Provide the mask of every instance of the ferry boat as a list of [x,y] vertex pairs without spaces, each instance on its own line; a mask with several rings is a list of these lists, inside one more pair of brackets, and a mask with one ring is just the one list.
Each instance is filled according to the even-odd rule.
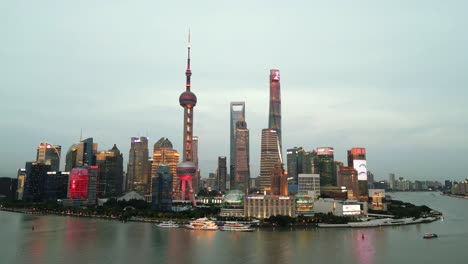
[[178,228],[179,226],[176,222],[172,221],[164,221],[158,224],[154,224],[158,227],[165,228]]
[[251,232],[255,230],[249,226],[251,225],[242,224],[237,222],[227,222],[219,229],[222,231],[228,231],[247,232]]
[[185,226],[189,229],[198,230],[203,230],[214,231],[218,230],[218,227],[215,222],[212,221],[207,218],[200,218],[193,221],[192,221],[187,225]]
[[425,239],[436,238],[438,237],[437,234],[433,233],[425,233],[423,237]]

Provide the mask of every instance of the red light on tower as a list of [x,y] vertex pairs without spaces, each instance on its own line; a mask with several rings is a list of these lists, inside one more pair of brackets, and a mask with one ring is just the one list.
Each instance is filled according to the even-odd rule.
[[[193,204],[197,205],[193,196],[192,179],[197,170],[196,166],[193,162],[192,144],[193,134],[193,109],[196,105],[197,101],[196,95],[190,91],[191,85],[191,77],[192,73],[190,67],[190,34],[189,32],[187,67],[185,74],[186,76],[186,91],[181,94],[179,98],[179,103],[184,109],[184,125],[183,148],[183,161],[179,163],[176,170],[180,183],[181,190],[180,197],[181,200],[185,200],[186,197],[193,200]],[[188,187],[188,194],[186,194],[186,187]]]

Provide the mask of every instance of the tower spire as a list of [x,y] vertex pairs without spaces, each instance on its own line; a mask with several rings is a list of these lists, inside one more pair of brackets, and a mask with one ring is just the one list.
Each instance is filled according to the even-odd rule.
[[191,83],[191,77],[190,60],[190,31],[189,29],[188,36],[188,43],[187,50],[188,48],[187,61],[186,78],[186,91],[190,91]]

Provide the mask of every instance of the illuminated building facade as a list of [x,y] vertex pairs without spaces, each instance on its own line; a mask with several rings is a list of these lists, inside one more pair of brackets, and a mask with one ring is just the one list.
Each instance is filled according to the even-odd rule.
[[[186,197],[192,200],[194,205],[196,205],[196,201],[193,194],[192,181],[194,175],[196,174],[197,168],[193,161],[192,143],[193,137],[193,109],[197,102],[197,96],[190,90],[191,86],[191,76],[192,74],[190,66],[190,33],[189,35],[188,47],[187,68],[185,73],[186,77],[186,91],[181,94],[179,98],[179,103],[184,109],[184,120],[183,143],[183,161],[178,164],[176,174],[180,182],[180,199],[185,201]],[[189,190],[186,190],[187,186]]]
[[26,176],[24,189],[23,200],[29,202],[42,202],[46,200],[47,173],[51,171],[51,165],[47,163],[33,162],[26,162]]
[[19,200],[23,200],[23,196],[24,192],[26,175],[26,169],[18,169],[17,176],[17,182],[18,182],[16,195],[16,199]]
[[120,196],[123,192],[123,156],[120,151],[115,144],[110,150],[106,151],[99,151],[97,154],[97,165],[99,169],[98,196],[100,198]]
[[340,187],[345,187],[347,191],[347,195],[348,199],[357,199],[359,193],[358,176],[356,169],[352,167],[341,167],[338,173],[337,186]]
[[270,96],[269,119],[269,123],[268,128],[275,130],[277,133],[279,148],[279,152],[281,156],[282,145],[281,118],[281,101],[280,78],[280,73],[278,69],[271,69],[269,78],[270,90]]
[[231,175],[230,186],[231,190],[237,189],[242,191],[246,193],[249,188],[250,174],[250,166],[249,143],[249,131],[247,128],[247,124],[242,116],[236,124],[236,133],[235,156],[236,164],[234,172],[234,175]]
[[84,167],[76,167],[78,168],[73,168],[70,173],[68,188],[68,198],[73,199],[86,199],[88,195],[88,184],[89,178],[88,169]]
[[237,139],[236,141],[237,133],[237,122],[242,119],[245,119],[245,102],[231,102],[230,105],[230,174],[231,190],[233,185],[235,175],[235,171],[237,156],[236,157],[237,143]]
[[38,146],[37,151],[37,156],[36,160],[37,162],[46,163],[50,163],[52,172],[53,171],[59,171],[61,152],[61,146],[43,142]]
[[269,218],[271,216],[281,215],[293,217],[296,217],[296,207],[295,198],[292,196],[263,195],[246,195],[244,198],[244,216],[250,218],[252,217],[261,219],[265,218]]
[[309,152],[305,151],[302,147],[295,147],[287,150],[287,166],[288,178],[292,179],[290,183],[293,184],[298,184],[298,174],[309,174],[313,172],[312,166],[313,162],[314,152]]
[[271,173],[271,177],[270,182],[271,190],[270,194],[273,195],[278,195],[287,196],[288,194],[288,190],[287,173],[284,171],[283,164],[275,164],[274,168]]
[[[171,141],[167,138],[161,137],[154,145],[153,156],[151,168],[151,175],[156,176],[158,169],[161,165],[167,165],[169,168],[169,174],[176,175],[177,166],[179,162],[179,158],[180,154],[173,148]],[[174,196],[179,192],[179,181],[177,175],[173,179],[172,188]]]
[[164,211],[172,211],[173,186],[173,176],[170,171],[170,167],[166,164],[160,164],[157,170],[156,175],[152,177],[152,206],[153,210]]
[[355,147],[348,151],[348,167],[353,167],[357,171],[358,177],[358,183],[359,187],[357,195],[359,197],[363,197],[364,200],[368,195],[368,174],[366,156],[366,148],[361,148]]
[[87,139],[80,141],[78,144],[71,146],[67,153],[66,158],[66,162],[65,171],[70,171],[74,168],[84,166],[95,166],[96,164],[97,143],[93,143],[93,138],[87,138]]
[[148,146],[148,137],[142,137],[138,138],[133,136],[131,139],[131,144],[129,154],[129,159],[127,169],[127,186],[126,191],[135,191],[141,194],[149,193],[149,171],[150,171],[148,158],[149,153]]
[[271,175],[272,171],[277,164],[281,164],[282,162],[279,145],[278,135],[276,130],[272,129],[262,129],[261,148],[260,171],[259,179],[258,180],[259,184],[259,188],[264,191],[270,189]]
[[336,170],[334,162],[334,149],[331,147],[320,147],[316,149],[316,154],[314,158],[314,173],[320,174],[320,186],[336,186],[337,182],[336,181]]

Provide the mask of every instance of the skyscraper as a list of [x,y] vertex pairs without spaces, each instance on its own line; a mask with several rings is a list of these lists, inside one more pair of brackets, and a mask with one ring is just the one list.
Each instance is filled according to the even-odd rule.
[[269,82],[270,84],[270,98],[269,119],[269,123],[268,128],[272,129],[277,131],[278,141],[280,153],[281,156],[282,144],[281,118],[281,102],[280,79],[280,73],[278,69],[271,69],[270,72]]
[[284,172],[283,164],[277,163],[274,167],[271,173],[270,183],[271,189],[271,195],[278,195],[287,196],[288,194],[288,190],[287,175],[285,171]]
[[18,183],[17,190],[16,199],[19,200],[23,200],[23,196],[24,192],[26,175],[26,169],[18,169],[17,176]]
[[171,211],[172,207],[173,187],[173,178],[168,165],[166,164],[160,164],[157,169],[156,175],[152,177],[152,209],[160,211]]
[[52,172],[53,171],[59,171],[61,152],[61,146],[59,145],[55,145],[44,142],[41,142],[37,149],[37,156],[36,160],[37,162],[46,163],[50,163]]
[[292,184],[298,184],[298,174],[308,174],[312,173],[312,163],[313,153],[307,152],[301,147],[295,147],[291,149],[287,149],[287,166],[288,178],[292,178]]
[[361,197],[365,197],[368,195],[367,178],[368,169],[367,171],[366,148],[359,148],[355,147],[348,151],[348,167],[353,167],[357,172],[358,183],[359,187],[358,190],[358,194],[354,195]]
[[218,191],[226,191],[226,187],[227,167],[226,161],[227,161],[225,156],[219,156],[218,159],[217,178],[217,187],[216,185]]
[[191,74],[192,76],[190,65],[190,34],[189,32],[188,47],[187,68],[185,73],[186,77],[186,91],[181,94],[179,98],[179,103],[184,109],[184,122],[183,145],[183,161],[177,165],[177,177],[179,178],[181,187],[181,194],[180,199],[185,201],[186,195],[186,187],[188,184],[189,191],[187,197],[193,200],[194,205],[197,203],[193,196],[192,179],[196,172],[197,168],[193,161],[192,143],[193,137],[193,109],[197,102],[197,97],[190,91],[191,85]]
[[81,141],[77,144],[71,146],[67,153],[66,157],[66,161],[65,170],[70,172],[72,168],[84,166],[95,166],[96,164],[97,143],[93,143],[93,138],[88,138]]
[[142,194],[148,193],[149,189],[149,164],[148,157],[149,153],[148,148],[148,138],[144,137],[136,138],[138,137],[131,137],[131,144],[129,154],[129,159],[127,169],[127,186],[126,190],[130,191],[134,190]]
[[46,163],[32,162],[26,162],[26,173],[25,184],[24,189],[23,200],[29,202],[42,202],[46,200],[47,173],[51,171],[51,165]]
[[97,154],[97,165],[99,169],[98,198],[110,197],[114,197],[122,194],[123,178],[123,157],[120,151],[115,144],[110,150],[106,151],[99,151]]
[[68,188],[68,198],[73,199],[85,199],[87,198],[88,186],[89,177],[88,168],[84,167],[80,167],[78,168],[73,168],[70,173],[69,183]]
[[337,184],[338,187],[346,187],[348,194],[348,199],[356,199],[359,193],[359,189],[357,171],[352,167],[341,167],[338,173]]
[[270,180],[272,171],[276,165],[282,163],[280,152],[279,141],[277,131],[272,129],[262,129],[261,148],[260,173],[258,181],[260,182],[258,187],[262,190],[269,189],[270,187]]
[[395,188],[395,173],[390,173],[389,176],[389,189],[393,191]]
[[336,186],[337,182],[336,181],[336,168],[334,162],[334,149],[331,147],[320,147],[316,149],[316,155],[314,158],[314,173],[320,174],[320,186]]
[[[162,137],[154,144],[153,157],[151,168],[151,176],[156,176],[158,169],[161,165],[168,166],[170,175],[176,175],[177,164],[179,163],[179,154],[173,147],[171,141],[167,138]],[[173,195],[178,189],[179,181],[177,177],[173,177]]]
[[[245,119],[245,102],[231,102],[230,105],[230,173],[231,181],[232,181],[235,176],[236,154],[236,135],[237,123],[241,118],[241,117]],[[232,182],[231,184],[233,187]]]
[[237,189],[243,192],[247,192],[249,187],[250,175],[250,166],[249,143],[249,131],[247,128],[247,124],[242,115],[240,119],[236,124],[236,137],[235,150],[235,166],[234,175],[231,174],[230,185],[230,189]]
[[193,136],[192,145],[193,161],[197,169],[195,174],[192,180],[192,187],[194,191],[195,194],[199,192],[200,185],[201,179],[201,175],[199,166],[198,153],[198,146],[199,140],[198,136]]

